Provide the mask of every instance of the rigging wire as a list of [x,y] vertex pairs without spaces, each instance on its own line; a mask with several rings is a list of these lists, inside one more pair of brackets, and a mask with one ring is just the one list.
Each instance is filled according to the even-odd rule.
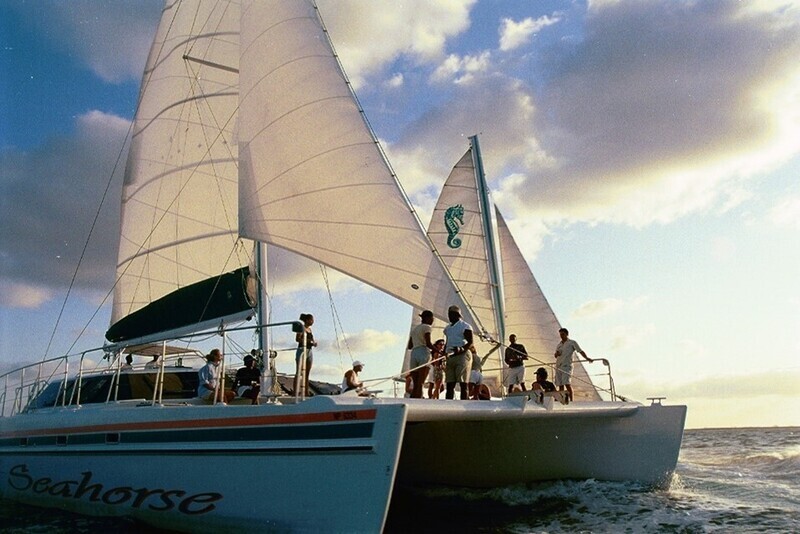
[[342,352],[340,344],[340,337],[343,343],[352,363],[354,360],[346,335],[342,326],[341,320],[333,298],[326,266],[320,263],[320,268],[328,295],[331,312],[334,328],[334,334],[341,369],[345,368],[342,358]]

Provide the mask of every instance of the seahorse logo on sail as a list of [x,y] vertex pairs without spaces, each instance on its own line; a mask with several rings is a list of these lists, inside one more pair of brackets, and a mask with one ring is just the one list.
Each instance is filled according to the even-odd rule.
[[444,223],[448,233],[447,244],[450,248],[456,249],[461,246],[462,240],[456,236],[459,233],[460,227],[464,225],[464,210],[463,205],[459,204],[447,208],[444,215]]

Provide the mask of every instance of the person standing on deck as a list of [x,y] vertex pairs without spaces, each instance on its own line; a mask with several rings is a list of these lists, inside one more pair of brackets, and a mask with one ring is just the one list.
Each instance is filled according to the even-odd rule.
[[506,377],[506,385],[508,388],[508,394],[512,393],[514,385],[520,385],[523,392],[526,391],[525,380],[525,372],[524,361],[528,359],[528,355],[524,346],[516,342],[517,338],[515,334],[509,335],[509,346],[505,349],[504,360],[508,367]]
[[450,322],[444,329],[446,340],[446,350],[447,358],[445,370],[446,392],[446,399],[454,399],[455,385],[457,381],[460,386],[460,400],[468,400],[468,379],[470,371],[471,355],[470,348],[473,342],[473,334],[471,326],[462,319],[460,308],[454,305],[448,308],[448,318]]
[[561,340],[556,349],[554,355],[556,359],[556,368],[554,381],[560,392],[566,390],[566,403],[573,401],[573,390],[571,385],[571,381],[573,370],[573,364],[572,357],[575,352],[580,354],[590,363],[595,361],[588,357],[575,340],[569,339],[569,331],[565,328],[560,328],[559,333]]
[[215,389],[217,392],[217,400],[230,403],[236,394],[232,390],[224,391],[220,380],[220,375],[221,371],[220,364],[222,360],[222,355],[220,349],[213,349],[206,357],[208,363],[198,371],[198,377],[199,383],[197,396],[207,401],[213,401]]
[[442,339],[438,339],[434,344],[434,351],[432,351],[432,357],[431,372],[429,377],[428,398],[434,399],[438,399],[443,388],[444,370],[445,363],[443,358],[445,355],[444,351],[445,347],[445,341]]
[[407,348],[411,351],[409,368],[413,370],[409,372],[412,382],[412,387],[411,398],[423,398],[423,386],[430,368],[428,364],[431,359],[431,352],[435,350],[431,340],[432,325],[434,318],[433,312],[429,310],[424,310],[420,315],[421,323],[413,327],[409,338]]
[[[296,353],[296,372],[294,384],[294,390],[296,396],[303,383],[304,396],[309,396],[309,378],[310,372],[313,362],[312,348],[317,346],[311,327],[314,323],[314,319],[313,315],[304,313],[299,316],[300,321],[303,322],[306,339],[305,347],[303,346],[303,332],[297,332],[296,339],[298,346]],[[303,372],[302,359],[305,348],[305,368]]]

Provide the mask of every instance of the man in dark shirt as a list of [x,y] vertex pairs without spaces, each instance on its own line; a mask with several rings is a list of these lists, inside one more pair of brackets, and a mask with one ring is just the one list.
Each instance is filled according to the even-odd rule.
[[235,389],[239,397],[248,398],[252,400],[252,404],[257,404],[257,402],[260,391],[261,371],[255,367],[255,359],[252,355],[248,355],[243,359],[245,366],[241,368],[236,372]]
[[517,338],[515,334],[509,335],[509,344],[504,353],[504,360],[508,367],[506,371],[506,385],[508,388],[508,393],[512,393],[514,386],[519,385],[523,391],[526,391],[524,373],[525,375],[524,360],[529,359],[524,345],[516,343]]

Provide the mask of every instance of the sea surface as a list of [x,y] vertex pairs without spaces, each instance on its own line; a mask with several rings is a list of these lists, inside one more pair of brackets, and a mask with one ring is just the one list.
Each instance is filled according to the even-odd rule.
[[[792,533],[800,533],[800,427],[687,430],[671,487],[666,490],[656,490],[629,483],[612,483],[593,480],[531,484],[486,491],[438,490],[421,493],[399,492],[395,497],[386,527],[386,533],[433,532],[542,533]],[[45,533],[164,532],[124,519],[92,518],[0,501],[0,533]]]

